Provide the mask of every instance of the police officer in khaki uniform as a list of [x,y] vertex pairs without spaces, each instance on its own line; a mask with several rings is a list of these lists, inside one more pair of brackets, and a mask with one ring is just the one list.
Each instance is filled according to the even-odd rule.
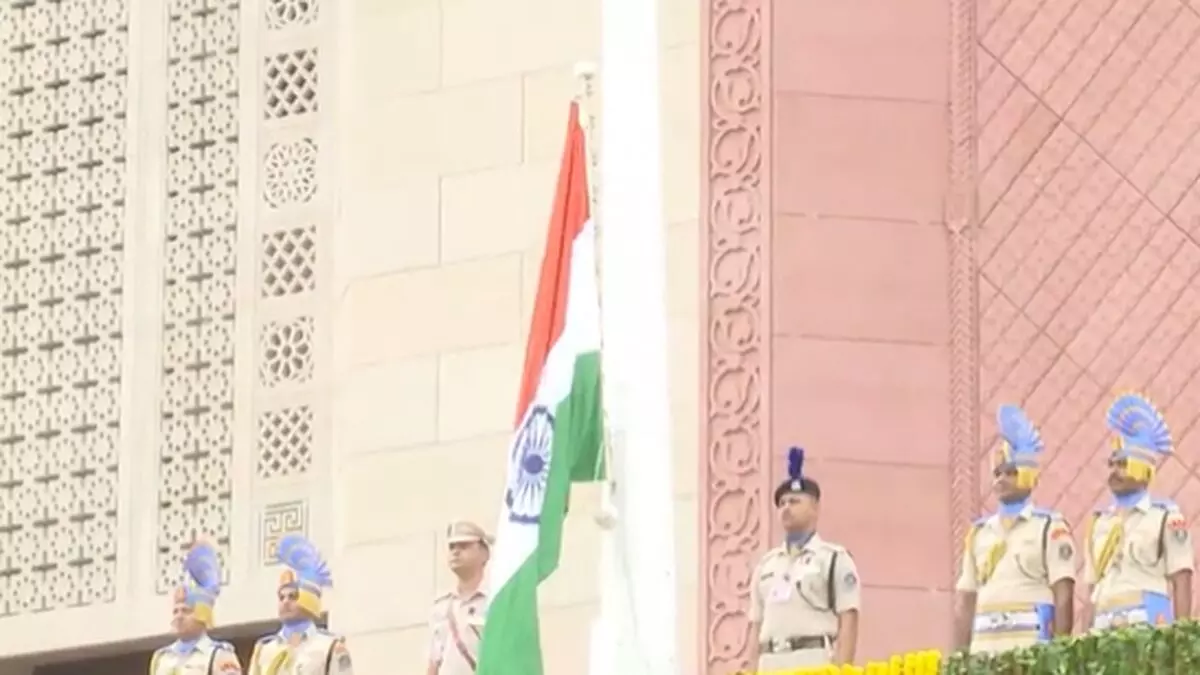
[[967,532],[961,570],[957,583],[956,646],[973,652],[992,653],[1029,646],[1072,633],[1076,555],[1069,526],[1058,512],[1033,507],[1030,494],[1036,484],[1039,468],[1038,458],[1045,448],[1039,432],[1020,408],[1006,404],[997,410],[997,424],[1002,443],[995,465],[993,486],[999,500],[998,512],[978,519]]
[[1178,507],[1169,501],[1152,499],[1146,490],[1160,461],[1172,452],[1173,445],[1169,430],[1161,414],[1147,399],[1131,393],[1117,398],[1107,413],[1107,425],[1114,436],[1108,484],[1114,498],[1113,504],[1095,513],[1086,539],[1085,580],[1091,587],[1092,629],[1099,630],[1141,623],[1159,626],[1191,618],[1192,588],[1195,555],[1186,519]]
[[241,675],[242,671],[237,655],[231,644],[209,638],[208,632],[213,626],[213,608],[221,587],[221,571],[219,555],[214,545],[207,541],[199,541],[192,546],[184,560],[184,581],[174,594],[174,602],[172,626],[177,638],[173,643],[158,650],[153,654],[149,668],[149,675]]
[[353,675],[351,657],[344,638],[316,626],[315,621],[322,615],[321,596],[323,589],[332,586],[330,570],[315,546],[301,535],[289,534],[279,539],[276,555],[286,568],[281,575],[278,590],[278,603],[281,628],[278,632],[260,639],[255,646],[250,662],[249,675]]
[[479,646],[487,610],[487,599],[481,588],[486,564],[489,558],[492,540],[481,527],[473,523],[464,521],[451,524],[447,531],[450,568],[457,578],[456,588],[436,598],[432,609],[430,621],[431,640],[427,675],[470,675],[476,672]]
[[775,489],[774,498],[786,535],[783,545],[768,551],[755,569],[752,576],[750,617],[759,641],[758,670],[770,672],[814,666],[852,664],[855,654],[860,603],[860,583],[854,559],[844,548],[821,538],[816,532],[819,514],[821,491],[818,482],[802,474],[804,453],[801,448],[791,448],[788,460],[788,478]]

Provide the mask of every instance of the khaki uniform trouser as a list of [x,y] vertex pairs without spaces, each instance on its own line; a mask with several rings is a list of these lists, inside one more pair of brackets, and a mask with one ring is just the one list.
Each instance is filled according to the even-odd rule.
[[757,665],[758,671],[769,673],[776,671],[827,665],[832,664],[833,656],[831,648],[811,648],[782,653],[775,653],[761,654]]
[[1023,637],[1019,638],[999,638],[981,639],[973,638],[970,645],[969,650],[972,653],[985,654],[994,654],[1022,648],[1027,648],[1039,644],[1039,640],[1034,637]]

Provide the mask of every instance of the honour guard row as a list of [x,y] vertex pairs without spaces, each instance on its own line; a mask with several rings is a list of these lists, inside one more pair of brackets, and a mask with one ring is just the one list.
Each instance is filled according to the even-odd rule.
[[[353,675],[352,659],[344,638],[317,627],[315,621],[322,615],[321,592],[332,585],[331,572],[316,547],[300,535],[285,535],[278,544],[278,557],[284,566],[277,589],[280,630],[257,641],[248,665],[244,670],[232,645],[207,635],[214,625],[214,605],[220,592],[222,575],[217,548],[203,539],[192,546],[184,558],[183,581],[174,594],[172,627],[177,639],[154,653],[149,666],[149,675]],[[458,581],[455,589],[435,599],[430,625],[432,634],[427,675],[471,675],[475,670],[487,601],[480,587],[493,539],[474,523],[458,522],[447,528],[449,564]]]
[[1083,537],[1083,582],[1088,586],[1085,613],[1077,623],[1072,615],[1077,551],[1069,524],[1058,512],[1036,507],[1032,500],[1044,447],[1039,431],[1017,406],[1001,406],[996,417],[1002,442],[993,473],[999,511],[976,521],[966,535],[961,573],[956,585],[958,593],[957,646],[976,652],[995,652],[1028,646],[1073,633],[1075,626],[1094,631],[1137,624],[1164,626],[1190,617],[1195,554],[1186,518],[1173,502],[1152,497],[1148,490],[1158,466],[1174,449],[1167,423],[1153,404],[1141,396],[1129,394],[1118,397],[1107,411],[1106,422],[1112,437],[1113,452],[1108,458],[1110,505],[1094,511]]
[[[1003,405],[996,414],[1002,444],[994,463],[993,484],[999,510],[974,521],[965,538],[961,571],[957,581],[956,648],[985,653],[1025,647],[1073,633],[1076,625],[1094,631],[1136,624],[1165,625],[1190,617],[1195,554],[1185,516],[1173,502],[1152,498],[1148,489],[1158,466],[1174,449],[1168,428],[1158,409],[1140,395],[1124,395],[1116,399],[1105,415],[1114,449],[1108,460],[1111,504],[1094,512],[1083,538],[1084,578],[1090,600],[1078,623],[1073,615],[1077,549],[1070,526],[1059,512],[1036,507],[1032,500],[1044,447],[1039,431],[1020,408]],[[774,500],[786,536],[782,545],[767,552],[754,570],[750,588],[750,616],[758,643],[758,670],[767,671],[853,663],[858,631],[860,581],[854,560],[846,549],[817,535],[821,495],[819,483],[803,473],[804,451],[795,447],[789,452],[788,477],[775,489]]]
[[[316,547],[299,535],[285,535],[278,543],[278,555],[285,568],[277,590],[280,630],[257,641],[246,672],[252,675],[352,675],[353,668],[350,654],[343,638],[315,626],[315,622],[321,615],[321,592],[333,582],[329,570]],[[232,644],[212,639],[207,633],[214,626],[214,605],[220,591],[222,577],[218,552],[213,544],[203,540],[194,544],[185,557],[183,581],[175,593],[172,625],[177,640],[153,653],[149,669],[150,675],[235,675],[244,672]]]

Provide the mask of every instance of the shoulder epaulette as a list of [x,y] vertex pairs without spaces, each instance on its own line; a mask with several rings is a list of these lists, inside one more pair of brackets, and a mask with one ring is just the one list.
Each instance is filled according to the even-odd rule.
[[1166,499],[1152,499],[1150,503],[1152,506],[1164,509],[1169,511],[1177,509],[1178,507],[1172,500]]
[[1051,509],[1035,507],[1032,510],[1032,514],[1052,520],[1057,518],[1061,518],[1061,513]]
[[171,645],[167,645],[159,648],[155,650],[154,654],[156,655],[163,654],[167,652],[171,649]]
[[265,645],[280,639],[280,637],[277,633],[275,634],[270,634],[262,637],[258,640],[256,644],[261,645]]
[[981,516],[974,520],[972,524],[975,527],[983,527],[991,517],[989,513],[988,515]]
[[229,642],[218,640],[212,640],[213,644],[216,649],[237,652],[233,644]]
[[827,547],[839,553],[843,552],[847,552],[847,549],[843,546],[839,544],[825,540],[821,540],[821,543]]

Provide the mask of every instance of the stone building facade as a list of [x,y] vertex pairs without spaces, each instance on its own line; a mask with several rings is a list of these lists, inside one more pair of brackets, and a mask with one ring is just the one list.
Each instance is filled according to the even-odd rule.
[[[217,618],[240,645],[268,628],[272,612],[272,542],[285,531],[304,530],[330,554],[337,580],[329,614],[366,674],[421,668],[428,603],[448,582],[439,535],[452,518],[495,521],[526,331],[575,62],[597,59],[600,0],[4,0],[0,11],[0,675],[130,672],[163,635],[180,548],[199,529],[218,538],[230,575]],[[1114,391],[1142,389],[1164,409],[1178,444],[1155,486],[1194,519],[1200,512],[1200,344],[1200,14],[1193,0],[844,0],[660,0],[665,209],[682,673],[729,674],[748,665],[747,581],[756,558],[778,535],[769,501],[788,444],[805,443],[826,492],[823,529],[855,554],[864,580],[863,657],[948,642],[953,571],[967,521],[986,508],[994,407],[1019,402],[1042,427],[1050,452],[1041,499],[1076,523],[1103,497],[1104,409]],[[596,603],[594,493],[574,499],[563,566],[541,596],[549,673],[579,672]]]

